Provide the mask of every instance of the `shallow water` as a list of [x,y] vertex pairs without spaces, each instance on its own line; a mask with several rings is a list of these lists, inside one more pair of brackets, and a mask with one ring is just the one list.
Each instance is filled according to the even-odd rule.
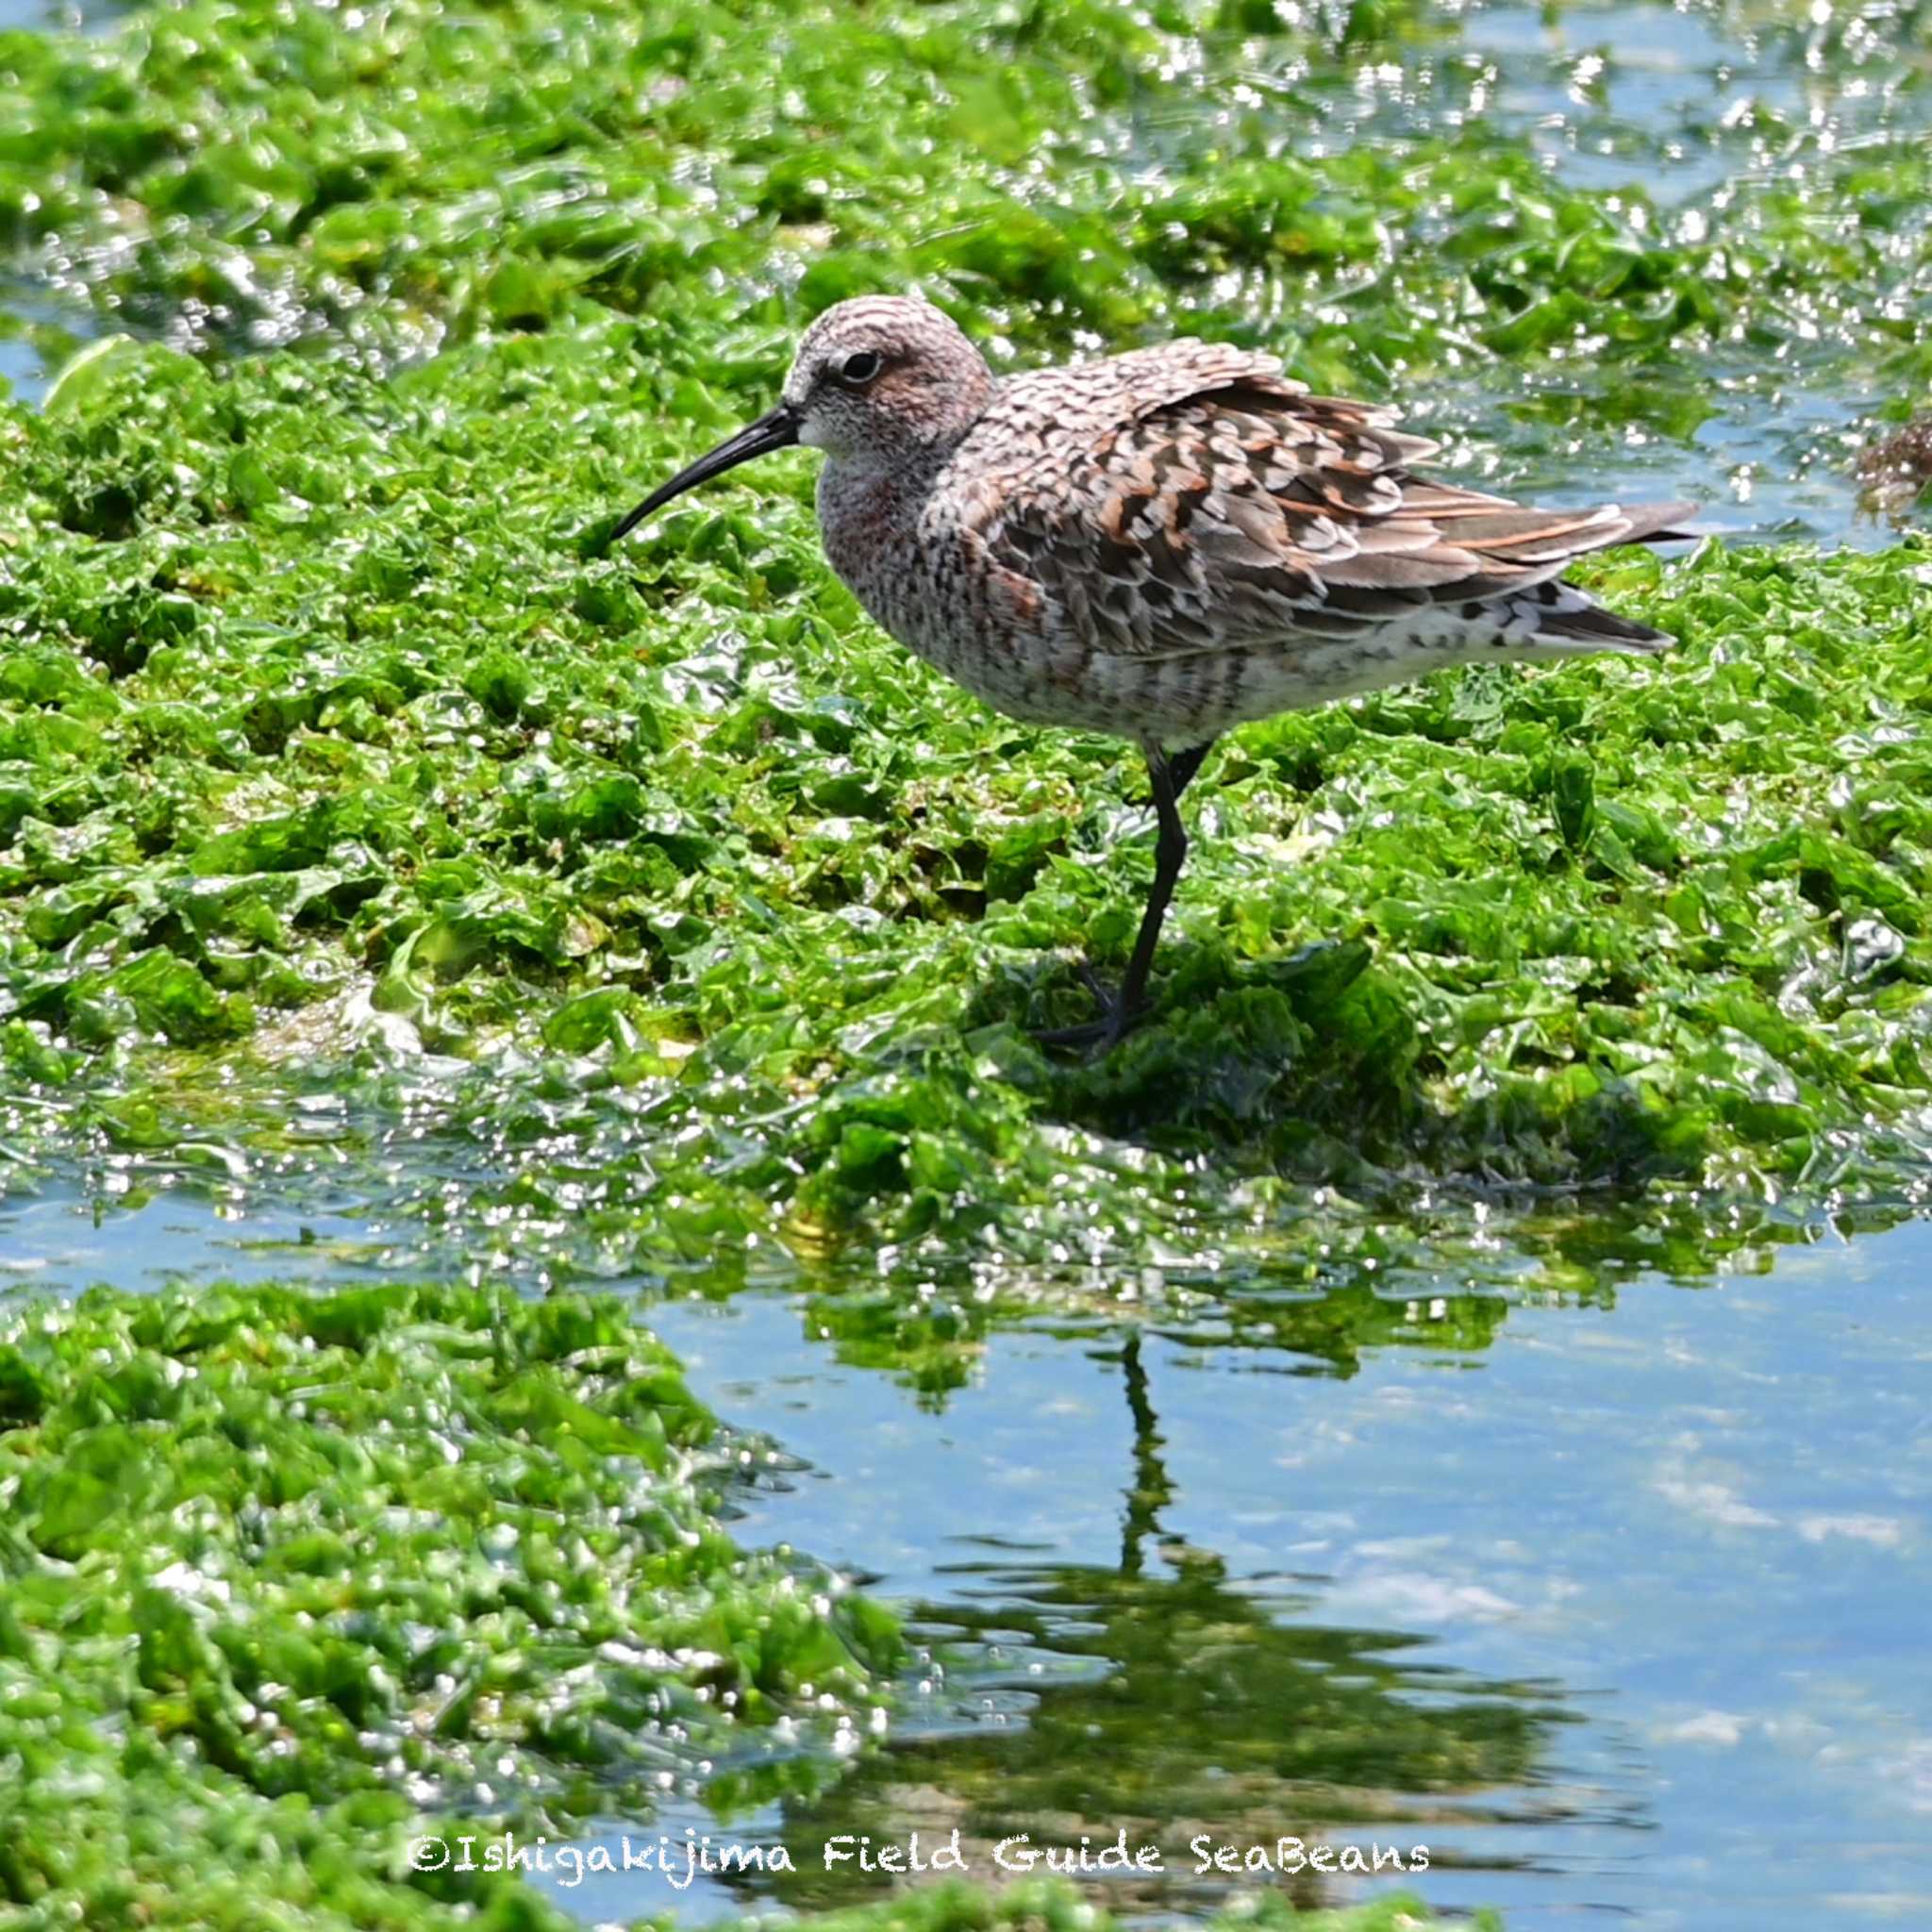
[[34,30],[59,28],[102,32],[130,9],[124,0],[0,0],[0,29],[20,28]]
[[[786,1821],[794,1842],[903,1806],[1100,1843],[1119,1822],[1172,1848],[1183,1870],[1189,1823],[1240,1842],[1324,1828],[1332,1840],[1427,1841],[1439,1865],[1421,1889],[1432,1901],[1507,1907],[1510,1925],[1809,1926],[1932,1917],[1932,1447],[1922,1394],[1932,1349],[1932,1227],[1787,1253],[1771,1274],[1690,1290],[1651,1279],[1621,1291],[1615,1309],[1516,1305],[1479,1357],[1391,1348],[1343,1380],[1307,1357],[1218,1347],[1182,1328],[1142,1339],[1140,1467],[1125,1370],[1116,1338],[999,1336],[972,1385],[937,1414],[882,1377],[840,1368],[779,1298],[670,1306],[651,1319],[724,1412],[774,1427],[811,1470],[750,1507],[743,1532],[789,1539],[877,1578],[940,1644],[967,1642],[927,1714],[809,1821]],[[1360,1762],[1347,1797],[1230,1751],[1301,1707],[1333,1730],[1345,1657],[1357,1671],[1358,1724],[1327,1740],[1322,1767]],[[1484,1730],[1497,1771],[1524,1753],[1521,1775],[1487,1783],[1475,1768],[1441,1774]]]
[[[839,1833],[941,1843],[955,1825],[977,1872],[1003,1837],[1158,1844],[1164,1874],[1112,1881],[1124,1907],[1165,1915],[1200,1906],[1235,1880],[1197,1875],[1189,1841],[1428,1846],[1432,1869],[1405,1880],[1441,1906],[1504,1906],[1512,1929],[1613,1924],[1676,1932],[1914,1922],[1932,1913],[1932,1666],[1922,1607],[1932,1590],[1932,1436],[1922,1394],[1932,1357],[1932,1224],[1782,1251],[1773,1268],[1682,1287],[1652,1275],[1619,1285],[1612,1305],[1507,1296],[1486,1347],[1367,1347],[1351,1374],[1318,1357],[1235,1341],[1213,1299],[1144,1324],[1065,1320],[991,1333],[966,1385],[941,1398],[842,1357],[808,1297],[764,1292],[655,1303],[646,1312],[707,1403],[781,1443],[791,1473],[742,1494],[740,1540],[809,1549],[906,1610],[927,1655],[890,1735],[813,1804],[741,1811],[699,1771],[634,1844],[708,1834],[714,1845],[787,1845],[797,1874],[771,1879],[539,1874],[584,1922],[665,1910],[699,1924],[767,1895],[802,1907],[853,1900],[880,1881],[822,1870],[824,1841]],[[184,1193],[95,1224],[72,1199],[14,1204],[0,1242],[42,1284],[327,1272],[357,1225],[254,1214],[229,1223]]]
[[99,333],[99,324],[86,307],[71,299],[58,298],[28,277],[0,274],[0,379],[10,386],[12,399],[36,405],[45,397],[65,359],[77,346]]

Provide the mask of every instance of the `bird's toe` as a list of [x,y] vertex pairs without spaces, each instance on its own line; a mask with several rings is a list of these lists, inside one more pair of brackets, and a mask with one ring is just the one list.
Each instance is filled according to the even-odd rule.
[[1081,960],[1078,971],[1083,981],[1092,994],[1101,1011],[1094,1020],[1069,1026],[1043,1030],[1035,1036],[1041,1046],[1080,1049],[1102,1055],[1109,1050],[1147,1014],[1144,1004],[1130,1004],[1103,982],[1090,961]]

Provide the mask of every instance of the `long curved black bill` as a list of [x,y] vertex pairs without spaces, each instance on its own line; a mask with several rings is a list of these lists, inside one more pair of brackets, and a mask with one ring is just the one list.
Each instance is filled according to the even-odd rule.
[[644,519],[676,496],[754,458],[797,444],[799,422],[787,407],[781,404],[684,469],[650,494],[617,525],[608,541],[613,543],[623,539]]

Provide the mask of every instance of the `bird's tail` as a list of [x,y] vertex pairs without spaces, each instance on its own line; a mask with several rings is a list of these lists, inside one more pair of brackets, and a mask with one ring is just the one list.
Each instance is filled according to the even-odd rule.
[[1534,622],[1529,640],[1539,650],[1557,654],[1613,651],[1641,656],[1657,655],[1675,644],[1671,635],[1605,608],[1574,586],[1551,580],[1520,593],[1510,601],[1522,616]]
[[1561,581],[1558,573],[1579,555],[1625,543],[1685,541],[1694,534],[1676,526],[1695,512],[1695,505],[1674,503],[1633,507],[1608,506],[1558,522],[1557,512],[1541,531],[1521,527],[1493,535],[1466,525],[1454,529],[1455,540],[1498,560],[1548,573],[1507,596],[1510,618],[1507,627],[1541,652],[1559,655],[1610,650],[1634,655],[1656,655],[1676,641],[1668,634],[1606,609],[1579,589]]

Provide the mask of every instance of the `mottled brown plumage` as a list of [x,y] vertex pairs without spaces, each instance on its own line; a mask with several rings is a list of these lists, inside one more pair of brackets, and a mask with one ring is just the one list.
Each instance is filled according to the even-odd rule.
[[1669,537],[1690,506],[1538,509],[1413,474],[1436,445],[1396,428],[1390,409],[1310,394],[1265,354],[1192,340],[998,381],[951,320],[924,302],[876,296],[837,305],[807,331],[778,408],[658,490],[617,527],[619,537],[675,494],[762,451],[798,441],[827,452],[819,485],[820,524],[829,561],[883,627],[999,709],[1024,720],[1120,733],[1144,747],[1160,823],[1156,882],[1121,997],[1091,1034],[1111,1041],[1137,1012],[1185,842],[1174,801],[1216,736],[1239,723],[1394,683],[1459,661],[1550,658],[1607,649],[1647,655],[1670,640],[1606,610],[1559,578],[1574,557],[1612,544]]

